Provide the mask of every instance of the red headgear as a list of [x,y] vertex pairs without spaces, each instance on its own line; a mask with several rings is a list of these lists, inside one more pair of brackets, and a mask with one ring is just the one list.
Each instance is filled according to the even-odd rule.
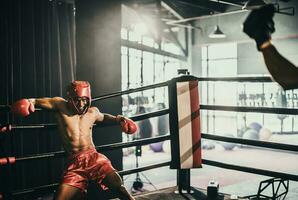
[[[85,114],[89,108],[91,104],[91,91],[89,82],[85,81],[74,81],[67,87],[68,102],[74,107],[78,114]],[[77,100],[78,98],[82,98],[85,97],[88,99],[88,103],[87,104],[84,108],[80,108],[80,107]]]

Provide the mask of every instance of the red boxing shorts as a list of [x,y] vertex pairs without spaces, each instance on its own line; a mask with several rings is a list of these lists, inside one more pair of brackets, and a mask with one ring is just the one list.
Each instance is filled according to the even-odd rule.
[[107,175],[115,170],[111,164],[110,160],[104,155],[97,152],[95,148],[94,148],[73,154],[69,156],[66,170],[64,172],[63,177],[62,184],[66,184],[80,189],[81,191],[85,192],[88,185],[88,180],[96,181],[105,191],[107,188],[102,182]]

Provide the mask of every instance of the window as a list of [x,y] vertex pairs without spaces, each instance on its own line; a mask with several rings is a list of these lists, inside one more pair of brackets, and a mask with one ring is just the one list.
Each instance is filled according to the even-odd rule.
[[[293,90],[285,92],[279,87],[277,83],[261,83],[205,82],[201,82],[201,104],[238,106],[259,107],[280,107],[297,108],[298,105],[297,100],[297,90]],[[276,133],[292,134],[298,132],[295,123],[297,117],[292,115],[280,115],[274,114],[252,113],[226,112],[220,111],[202,111],[202,131],[205,132],[219,134],[231,133],[235,136],[240,134],[242,128],[246,128],[253,123],[257,123],[267,128]],[[206,77],[237,77],[237,44],[216,44],[202,47],[202,74]],[[250,74],[250,76],[261,76],[264,74]]]
[[[149,51],[141,50],[125,46],[122,46],[121,53],[122,62],[121,66],[122,70],[122,91],[131,88],[135,88],[165,81],[177,76],[177,70],[186,64],[182,61],[178,60],[178,59],[155,53]],[[168,100],[167,87],[145,90],[145,91],[129,95],[129,97],[122,97],[125,99],[123,109],[124,113],[133,115],[135,111],[135,107],[140,104],[147,104],[146,106],[151,108],[158,103],[163,103],[168,104]],[[140,44],[150,47],[156,47],[157,43],[151,37],[138,34],[132,31],[122,28],[121,34],[121,38],[130,42],[134,42]],[[178,55],[179,49],[177,46],[171,43],[162,43],[163,49],[171,53]],[[130,108],[127,106],[129,98],[130,100]]]
[[[233,77],[237,76],[237,44],[230,43],[228,44],[216,44],[208,46],[202,48],[202,73],[204,77]],[[237,99],[237,83],[221,82],[203,82],[201,85],[201,104],[225,105],[229,105],[233,104],[236,105]],[[235,113],[228,112],[212,111],[204,111],[202,114],[202,131],[204,132],[224,134],[225,133],[230,133],[237,134],[237,117]]]

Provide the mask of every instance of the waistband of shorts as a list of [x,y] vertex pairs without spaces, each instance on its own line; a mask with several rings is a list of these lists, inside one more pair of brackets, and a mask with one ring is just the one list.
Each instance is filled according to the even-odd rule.
[[68,159],[72,159],[80,157],[81,155],[85,155],[91,153],[97,152],[98,151],[94,148],[96,147],[90,147],[90,148],[76,152],[68,155]]

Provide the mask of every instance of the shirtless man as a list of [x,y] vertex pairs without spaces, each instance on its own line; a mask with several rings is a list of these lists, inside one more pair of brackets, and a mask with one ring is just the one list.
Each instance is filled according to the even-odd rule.
[[283,88],[285,90],[298,88],[298,68],[292,63],[279,53],[271,41],[271,35],[275,30],[273,18],[275,9],[273,4],[268,4],[251,12],[246,19],[243,24],[243,30],[248,36],[256,41],[257,48],[263,55],[265,62],[267,68],[274,80],[280,84]]
[[73,81],[67,89],[67,100],[60,97],[48,98],[38,98],[22,99],[14,103],[11,107],[11,111],[16,114],[23,116],[27,116],[34,111],[35,107],[39,107],[45,109],[55,111],[55,115],[57,120],[58,128],[64,149],[69,154],[67,166],[63,174],[63,179],[55,196],[55,200],[82,199],[84,198],[87,186],[89,180],[95,181],[104,189],[109,189],[116,194],[121,199],[134,199],[128,192],[124,186],[121,178],[111,164],[108,158],[96,151],[92,138],[92,129],[94,123],[111,123],[115,122],[120,124],[122,131],[128,134],[132,134],[136,132],[137,128],[136,124],[131,120],[120,115],[114,116],[102,113],[95,107],[90,107],[91,103],[91,94],[89,82],[84,81]]

